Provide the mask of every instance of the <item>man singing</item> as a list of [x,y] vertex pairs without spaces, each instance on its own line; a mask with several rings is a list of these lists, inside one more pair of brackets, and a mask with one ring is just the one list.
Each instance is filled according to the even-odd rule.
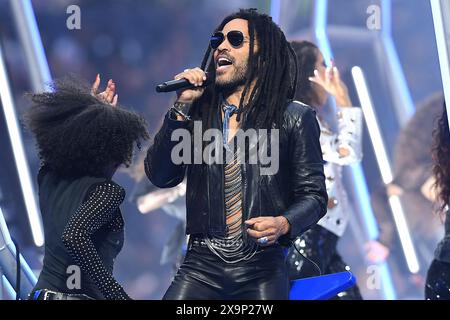
[[[195,87],[177,92],[177,100],[166,116],[163,124],[148,152],[145,164],[146,174],[154,185],[165,188],[173,187],[182,182],[187,173],[187,220],[186,233],[190,235],[188,250],[184,261],[163,299],[287,299],[289,291],[288,275],[283,247],[314,225],[326,212],[327,197],[324,178],[322,154],[319,139],[320,131],[313,108],[293,101],[297,78],[296,57],[280,28],[268,16],[251,10],[242,10],[225,18],[212,35],[209,46],[200,68],[186,69],[174,79],[186,79]],[[212,156],[226,154],[226,161],[204,161],[205,142],[202,149],[194,146],[192,153],[200,153],[202,160],[181,163],[173,159],[178,142],[172,135],[179,128],[191,133],[191,145],[208,129],[220,130],[222,136],[214,142],[217,147]],[[249,162],[252,144],[249,140],[239,146],[238,140],[240,133],[260,132],[261,128],[276,132],[268,141],[268,154],[275,155],[279,164],[276,171],[268,173],[261,161]],[[210,85],[202,86],[208,77],[215,79]],[[258,148],[265,144],[256,138]],[[194,130],[200,123],[202,131]]]

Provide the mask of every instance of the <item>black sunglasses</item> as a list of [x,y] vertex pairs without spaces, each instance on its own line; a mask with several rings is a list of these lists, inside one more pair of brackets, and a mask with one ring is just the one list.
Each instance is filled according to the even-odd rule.
[[213,50],[217,49],[223,41],[227,38],[230,44],[234,47],[239,47],[244,41],[244,36],[242,32],[237,30],[233,30],[228,32],[226,36],[220,31],[214,33],[211,37],[210,41],[210,45]]

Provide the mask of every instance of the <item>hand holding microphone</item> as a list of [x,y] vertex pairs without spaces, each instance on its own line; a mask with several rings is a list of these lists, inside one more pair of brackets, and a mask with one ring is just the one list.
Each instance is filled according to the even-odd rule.
[[212,79],[208,77],[206,73],[202,69],[198,68],[184,70],[184,72],[177,74],[174,78],[175,80],[166,82],[157,86],[156,89],[157,92],[169,92],[177,90],[177,102],[184,103],[192,103],[199,98],[203,94],[205,87],[212,82]]

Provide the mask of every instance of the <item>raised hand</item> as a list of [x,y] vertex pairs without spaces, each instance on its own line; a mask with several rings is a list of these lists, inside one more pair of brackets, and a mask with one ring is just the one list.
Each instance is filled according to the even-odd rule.
[[318,70],[314,70],[314,76],[309,78],[310,81],[316,83],[322,87],[330,94],[336,99],[336,105],[343,107],[351,107],[352,105],[351,101],[348,94],[348,90],[346,86],[340,78],[340,74],[338,68],[334,65],[334,61],[332,61],[332,65],[326,69],[324,76]]
[[97,74],[96,78],[92,86],[91,90],[91,94],[99,99],[105,103],[109,104],[113,106],[117,106],[118,100],[118,96],[115,92],[116,88],[115,84],[112,79],[109,80],[106,87],[105,91],[101,92],[102,93],[97,93],[100,85],[101,80],[99,74]]
[[390,251],[389,248],[388,248],[379,242],[375,240],[371,240],[364,245],[364,248],[366,252],[366,259],[371,263],[380,263],[385,261],[389,255]]

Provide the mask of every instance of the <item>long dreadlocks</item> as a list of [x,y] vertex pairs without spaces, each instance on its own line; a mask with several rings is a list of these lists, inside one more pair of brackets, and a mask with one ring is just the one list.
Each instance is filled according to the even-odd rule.
[[[235,19],[243,19],[248,21],[250,41],[250,47],[245,87],[239,105],[242,112],[240,116],[242,123],[241,128],[271,128],[273,124],[280,128],[284,112],[289,101],[293,100],[297,83],[297,60],[294,52],[281,29],[273,22],[270,16],[258,13],[255,9],[242,9],[237,12],[226,17],[215,31],[221,31],[226,24]],[[194,119],[202,119],[205,129],[210,128],[213,117],[216,113],[219,102],[219,94],[213,83],[205,89],[203,96],[194,103],[191,113]],[[201,64],[202,69],[207,71],[210,76],[215,76],[215,65],[213,57],[213,52],[209,46]],[[257,37],[259,49],[255,54],[255,41]],[[250,91],[251,83],[256,78],[256,84]],[[244,101],[249,101],[245,105]]]
[[438,194],[437,202],[439,205],[438,211],[444,212],[446,206],[450,205],[450,146],[449,127],[446,106],[444,102],[442,114],[438,121],[438,125],[433,134],[434,139],[433,152],[433,156],[434,164],[433,171],[436,181],[434,187]]

